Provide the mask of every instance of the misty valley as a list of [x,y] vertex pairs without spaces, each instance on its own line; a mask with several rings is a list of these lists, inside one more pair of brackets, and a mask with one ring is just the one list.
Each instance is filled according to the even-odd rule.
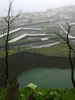
[[50,9],[46,10],[46,11],[26,12],[19,12],[22,14],[15,15],[11,15],[12,7],[13,2],[10,0],[7,15],[8,16],[0,17],[0,96],[1,100],[74,100],[75,98],[75,47],[75,6],[66,6],[58,8]]

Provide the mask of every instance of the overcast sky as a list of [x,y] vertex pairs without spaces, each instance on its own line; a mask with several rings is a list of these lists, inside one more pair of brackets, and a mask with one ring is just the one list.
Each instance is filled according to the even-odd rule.
[[[59,7],[71,5],[75,5],[75,0],[14,0],[13,7],[14,11],[18,12],[19,11],[27,12],[38,11],[43,11],[50,8],[54,8]],[[0,0],[0,16],[3,15],[5,15],[7,11],[7,8],[9,3],[7,2],[10,0]]]

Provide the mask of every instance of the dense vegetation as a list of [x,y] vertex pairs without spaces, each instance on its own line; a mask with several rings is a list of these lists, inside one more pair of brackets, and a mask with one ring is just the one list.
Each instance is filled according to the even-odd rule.
[[[35,85],[32,83],[28,84],[28,85],[23,88],[25,89],[19,89],[18,93],[20,94],[18,96],[19,100],[27,100],[27,98],[35,98],[35,100],[75,100],[75,89],[64,89],[64,90],[60,88],[56,89],[43,89],[39,88]],[[1,91],[0,89],[0,100],[4,100],[6,92],[6,89],[2,89]]]

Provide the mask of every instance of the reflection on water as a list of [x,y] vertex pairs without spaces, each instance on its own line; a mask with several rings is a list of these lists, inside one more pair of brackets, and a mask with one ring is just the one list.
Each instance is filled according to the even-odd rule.
[[43,69],[33,69],[25,72],[20,75],[18,79],[20,87],[21,88],[22,88],[27,84],[32,82],[33,83],[37,85],[38,87],[43,88],[72,88],[72,85],[70,77],[71,72],[70,74],[70,69],[63,70],[57,69],[51,69],[47,68],[45,69],[41,68]]

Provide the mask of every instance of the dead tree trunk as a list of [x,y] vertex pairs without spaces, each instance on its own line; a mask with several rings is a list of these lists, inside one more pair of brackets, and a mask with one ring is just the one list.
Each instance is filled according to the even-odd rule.
[[66,32],[64,29],[60,24],[59,26],[66,35],[66,39],[60,34],[56,33],[57,35],[65,41],[68,47],[69,53],[68,57],[69,57],[71,68],[71,80],[74,88],[75,88],[75,84],[74,73],[74,69],[75,63],[73,63],[71,52],[72,53],[73,51],[75,57],[75,52],[74,48],[71,47],[73,46],[71,46],[69,38],[71,26],[70,28],[70,25],[67,23],[66,22],[68,30]]
[[71,55],[72,51],[75,55],[75,52],[73,48],[71,46],[69,40],[70,28],[70,27],[67,23],[68,27],[68,31],[67,38],[67,43],[69,51],[69,57],[71,68],[71,78],[73,86],[75,89],[75,85],[74,74],[74,66]]
[[17,15],[13,17],[14,16],[11,16],[12,9],[12,5],[14,0],[9,0],[9,5],[7,15],[8,16],[4,17],[4,21],[6,22],[7,26],[7,33],[5,39],[5,55],[6,53],[5,61],[6,67],[5,74],[6,72],[5,81],[5,89],[6,87],[8,76],[8,70],[9,66],[8,61],[8,54],[9,42],[8,44],[9,40],[10,27],[12,23],[20,14],[17,14]]
[[6,57],[5,57],[6,69],[6,74],[5,83],[5,87],[6,89],[6,84],[8,77],[8,67],[9,69],[8,60],[8,46],[9,34],[9,30],[10,26],[8,22],[8,30],[6,39],[5,48]]
[[75,88],[75,84],[74,75],[74,66],[71,56],[71,49],[69,49],[69,58],[71,66],[71,78],[74,89]]

